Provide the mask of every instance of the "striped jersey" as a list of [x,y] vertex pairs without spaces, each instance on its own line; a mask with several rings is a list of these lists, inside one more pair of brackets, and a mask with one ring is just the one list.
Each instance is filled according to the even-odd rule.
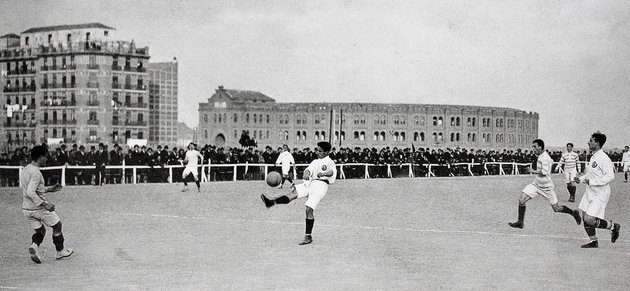
[[539,188],[545,189],[555,187],[550,175],[551,173],[551,169],[553,162],[553,160],[545,150],[543,153],[537,157],[537,169],[541,171],[541,172],[537,174],[533,183],[533,184]]
[[579,159],[579,157],[578,153],[571,151],[573,152],[564,152],[561,158],[559,163],[564,164],[564,168],[565,170],[569,169],[573,169],[576,168],[576,165]]

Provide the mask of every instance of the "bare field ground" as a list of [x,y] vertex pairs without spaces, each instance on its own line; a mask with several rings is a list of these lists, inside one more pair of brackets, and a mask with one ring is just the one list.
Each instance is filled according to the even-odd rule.
[[[202,183],[202,192],[180,192],[181,185],[164,184],[88,186],[68,187],[50,196],[63,222],[66,245],[77,251],[69,260],[55,261],[50,228],[42,245],[48,251],[41,265],[33,264],[27,252],[33,232],[21,212],[21,194],[17,188],[0,188],[0,289],[152,289],[341,290],[433,290],[437,289],[598,290],[630,290],[630,187],[619,173],[613,185],[613,195],[607,209],[607,217],[622,223],[620,239],[612,245],[609,231],[598,230],[600,249],[581,249],[580,245],[589,241],[584,231],[569,215],[553,213],[546,199],[537,198],[529,202],[523,231],[512,229],[506,224],[517,217],[517,197],[523,187],[532,180],[532,176],[492,176],[488,177],[340,180],[331,187],[315,212],[314,243],[306,246],[297,245],[304,233],[304,199],[267,209],[258,197],[262,191],[274,196],[287,191],[269,188],[263,181]],[[561,203],[576,209],[578,202],[567,203],[568,194],[561,175],[553,177]],[[579,185],[577,199],[581,198],[585,186]]]

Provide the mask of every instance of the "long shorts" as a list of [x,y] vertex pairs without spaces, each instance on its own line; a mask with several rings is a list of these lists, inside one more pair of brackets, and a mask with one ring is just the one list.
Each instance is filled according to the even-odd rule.
[[544,188],[540,188],[537,186],[533,184],[529,184],[521,191],[532,198],[534,198],[539,195],[544,197],[548,200],[551,205],[557,204],[558,202],[557,196],[553,188],[554,187]]
[[566,184],[573,182],[575,177],[577,176],[577,169],[575,168],[571,168],[573,169],[565,169],[564,173],[565,175],[565,183],[568,183]]
[[295,188],[298,195],[297,198],[301,198],[308,197],[307,202],[306,200],[305,205],[313,209],[317,207],[322,198],[326,195],[328,188],[328,184],[325,182],[317,180],[310,181],[306,181],[301,184],[295,185]]
[[623,171],[626,172],[630,172],[630,163],[624,163],[623,166]]
[[610,197],[610,185],[605,185],[603,186],[588,186],[579,204],[578,208],[590,216],[596,217],[601,219],[605,219],[605,210]]
[[189,174],[193,174],[195,180],[198,180],[198,174],[197,167],[190,167],[186,166],[182,174],[182,179],[185,179]]
[[43,225],[41,224],[51,227],[57,224],[60,220],[56,212],[52,211],[52,212],[44,209],[40,210],[26,210],[22,209],[23,213],[26,219],[30,222],[33,229],[38,229]]

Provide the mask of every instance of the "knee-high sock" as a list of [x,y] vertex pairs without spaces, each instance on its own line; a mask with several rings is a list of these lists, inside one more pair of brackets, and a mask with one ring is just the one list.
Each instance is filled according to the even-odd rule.
[[284,195],[276,198],[275,199],[276,204],[288,204],[291,200],[288,196]]
[[587,234],[591,240],[597,240],[596,232],[595,227],[591,226],[586,223],[584,223],[584,228]]
[[605,220],[597,218],[596,217],[596,221],[594,226],[595,228],[610,229],[613,225],[612,220],[609,222]]
[[562,210],[560,210],[560,212],[565,213],[572,215],[574,214],[575,210],[573,210],[564,205],[562,205]]
[[56,249],[58,252],[63,250],[64,248],[64,239],[63,234],[55,235],[54,236],[54,233],[52,238]]
[[307,235],[311,235],[314,223],[314,219],[312,219],[306,218],[305,221],[306,221],[306,225],[305,234]]
[[518,212],[518,221],[523,223],[526,210],[526,205],[520,205],[519,203]]
[[281,184],[281,186],[285,184],[284,183],[286,179],[283,175],[281,182],[280,186]]
[[32,242],[39,246],[43,241],[45,236],[45,227],[43,226],[39,228],[41,229],[37,229],[35,233],[32,236]]
[[195,181],[197,188],[200,189],[200,182],[199,181]]

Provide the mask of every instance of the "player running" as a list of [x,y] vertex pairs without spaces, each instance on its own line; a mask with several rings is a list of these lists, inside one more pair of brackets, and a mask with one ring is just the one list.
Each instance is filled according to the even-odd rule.
[[630,170],[630,153],[629,146],[625,146],[622,158],[622,167],[624,172],[624,176],[625,178],[624,183],[627,183],[628,181],[628,177]]
[[613,164],[609,157],[602,149],[606,141],[606,136],[601,133],[597,132],[593,133],[588,143],[589,149],[594,153],[590,159],[587,173],[580,177],[575,178],[575,183],[584,183],[588,185],[584,194],[579,204],[579,210],[583,212],[584,227],[587,234],[591,240],[589,243],[582,245],[582,248],[598,248],[598,241],[595,228],[611,229],[611,242],[614,243],[619,237],[620,224],[604,220],[605,210],[610,197],[611,191],[610,183],[614,180],[614,171]]
[[535,180],[524,188],[519,198],[518,217],[518,221],[513,223],[509,223],[509,226],[516,228],[524,228],[524,219],[526,207],[526,202],[535,197],[540,195],[548,199],[554,212],[560,212],[572,215],[578,225],[581,223],[579,211],[571,209],[563,205],[559,205],[554,188],[555,187],[550,175],[553,161],[549,155],[544,149],[544,142],[539,139],[535,139],[532,144],[533,151],[538,155],[537,162],[537,166],[536,170],[529,168],[530,173],[536,174]]
[[579,155],[575,152],[573,150],[574,145],[571,143],[567,143],[566,147],[568,152],[563,153],[559,163],[563,168],[565,176],[565,182],[570,195],[568,202],[574,202],[575,200],[576,185],[574,180],[577,175],[577,163],[579,159]]
[[327,142],[319,142],[315,148],[318,158],[311,162],[303,174],[304,183],[292,186],[291,192],[285,195],[270,199],[261,193],[261,198],[268,209],[276,204],[287,204],[297,198],[302,198],[307,197],[306,205],[306,227],[304,239],[298,245],[302,245],[313,243],[312,234],[312,230],[314,223],[314,217],[313,212],[322,198],[326,195],[329,184],[333,184],[336,179],[337,172],[335,164],[333,160],[329,158],[328,154],[331,148],[331,144]]
[[46,231],[45,226],[53,228],[52,240],[55,246],[57,252],[56,259],[60,259],[71,256],[74,251],[72,248],[64,249],[64,239],[62,231],[62,224],[55,210],[55,205],[48,201],[45,193],[50,192],[57,192],[61,190],[62,186],[58,184],[51,187],[45,187],[45,181],[40,171],[40,167],[46,164],[48,152],[47,148],[43,146],[35,146],[31,151],[32,162],[23,169],[20,178],[23,200],[22,207],[22,211],[25,217],[36,231],[32,236],[32,243],[29,249],[31,255],[31,259],[36,263],[40,264],[41,260],[38,252],[39,246],[42,242],[45,236]]
[[194,143],[190,143],[187,148],[187,151],[185,155],[184,163],[186,163],[186,166],[182,174],[182,177],[184,185],[182,192],[188,191],[187,177],[192,174],[195,182],[197,186],[198,192],[200,192],[200,184],[198,174],[198,164],[200,159],[203,163],[203,157],[200,152],[195,149]]
[[280,165],[281,166],[282,176],[282,180],[281,184],[279,188],[283,188],[283,187],[285,180],[287,180],[292,184],[293,184],[293,180],[291,176],[289,173],[291,166],[291,165],[295,165],[295,161],[292,155],[289,150],[289,148],[286,144],[284,145],[283,146],[283,151],[278,157],[276,161],[276,166]]

